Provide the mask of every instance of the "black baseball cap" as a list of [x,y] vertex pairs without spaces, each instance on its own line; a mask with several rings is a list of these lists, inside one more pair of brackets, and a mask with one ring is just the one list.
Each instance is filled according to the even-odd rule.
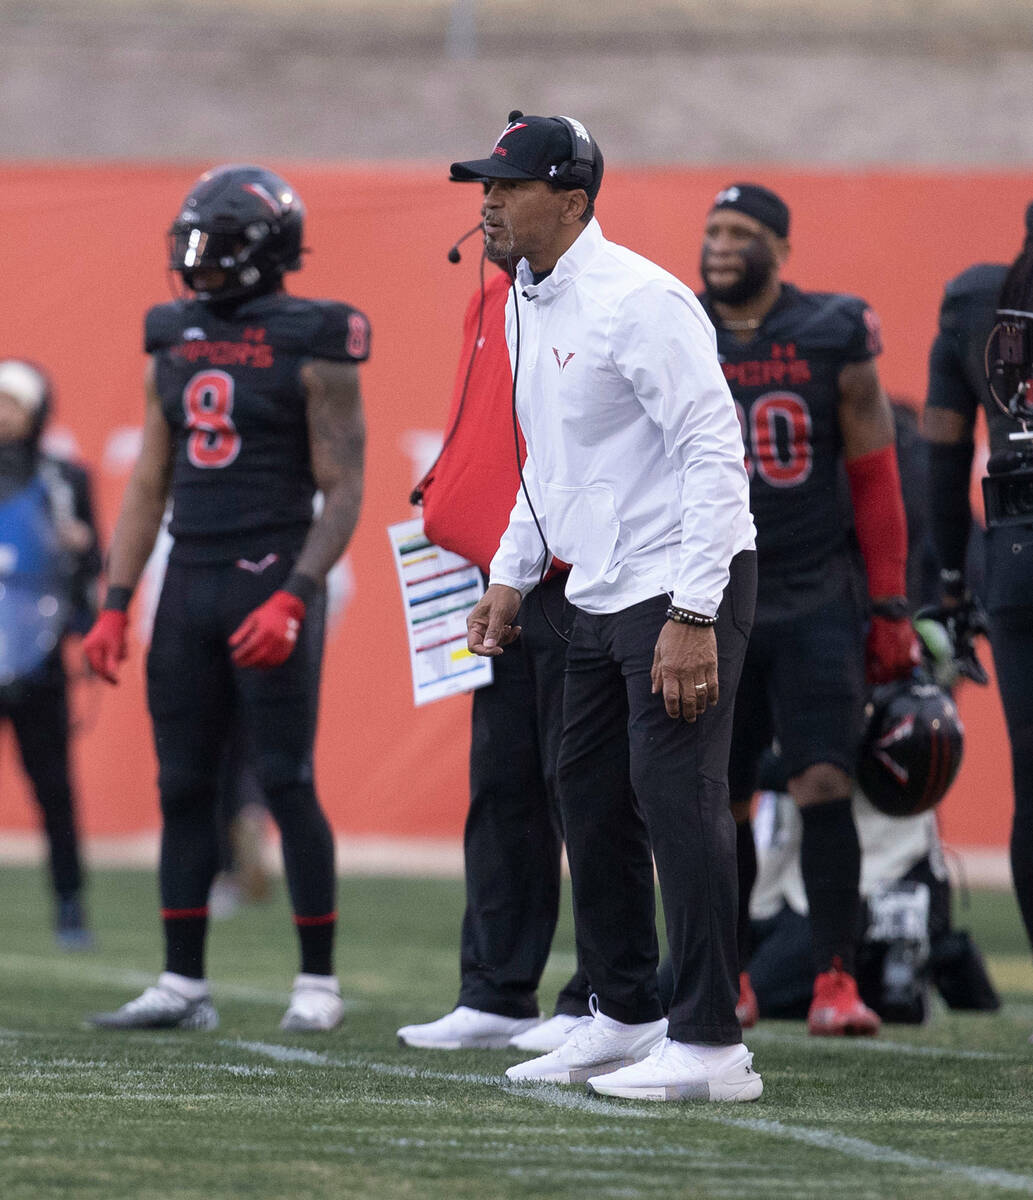
[[741,182],[731,184],[718,193],[714,200],[711,210],[728,208],[740,211],[760,222],[782,239],[788,236],[790,224],[790,210],[784,201],[773,191],[759,184]]
[[[602,156],[590,134],[580,122],[572,118],[529,116],[514,111],[488,158],[452,163],[449,174],[453,181],[467,182],[494,179],[540,179],[564,188],[583,188],[591,199],[595,198],[601,185],[603,172]],[[574,158],[573,140],[577,141],[580,156],[592,161],[590,179],[578,181],[559,169]]]

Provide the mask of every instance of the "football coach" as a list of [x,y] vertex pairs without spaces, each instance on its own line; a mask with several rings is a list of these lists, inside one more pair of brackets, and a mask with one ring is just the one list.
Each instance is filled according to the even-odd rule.
[[[482,182],[484,240],[490,258],[511,259],[516,275],[506,314],[516,412],[528,446],[522,486],[491,569],[489,588],[468,619],[469,648],[479,655],[497,656],[520,632],[512,623],[524,595],[539,581],[552,555],[572,565],[565,593],[575,613],[569,636],[559,777],[579,950],[594,992],[592,1016],[557,1051],[508,1069],[512,1081],[586,1082],[597,1094],[668,1100],[754,1100],[763,1090],[734,1012],[737,998],[735,833],[728,802],[727,774],[733,701],[754,612],[756,560],[741,428],[717,358],[714,329],[690,289],[653,263],[605,239],[593,211],[603,172],[602,154],[580,121],[513,113],[488,158],[452,164],[452,180]],[[667,1022],[657,992],[653,864],[655,858],[676,982]]]

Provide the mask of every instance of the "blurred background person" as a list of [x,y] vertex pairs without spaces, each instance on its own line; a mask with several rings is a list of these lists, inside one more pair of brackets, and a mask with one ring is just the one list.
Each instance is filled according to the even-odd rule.
[[68,950],[89,949],[93,944],[83,906],[83,875],[70,766],[69,680],[62,656],[66,636],[86,633],[96,612],[96,584],[101,562],[88,473],[83,467],[43,452],[40,442],[52,407],[52,388],[47,374],[34,363],[11,358],[0,361],[0,716],[9,720],[41,817],[49,852],[50,877],[56,901],[55,932],[59,945]]

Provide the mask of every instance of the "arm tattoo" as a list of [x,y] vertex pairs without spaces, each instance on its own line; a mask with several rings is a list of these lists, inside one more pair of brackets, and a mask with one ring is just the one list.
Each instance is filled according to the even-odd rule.
[[305,367],[301,375],[306,386],[311,468],[316,484],[323,494],[323,508],[310,529],[294,569],[320,583],[347,547],[358,520],[363,486],[365,431],[357,366],[353,363],[336,363],[317,359]]

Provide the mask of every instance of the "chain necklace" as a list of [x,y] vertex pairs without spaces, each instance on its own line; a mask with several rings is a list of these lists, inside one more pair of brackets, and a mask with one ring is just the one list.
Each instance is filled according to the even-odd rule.
[[737,320],[722,319],[722,323],[726,329],[735,332],[740,332],[756,330],[761,326],[763,318],[759,317]]

